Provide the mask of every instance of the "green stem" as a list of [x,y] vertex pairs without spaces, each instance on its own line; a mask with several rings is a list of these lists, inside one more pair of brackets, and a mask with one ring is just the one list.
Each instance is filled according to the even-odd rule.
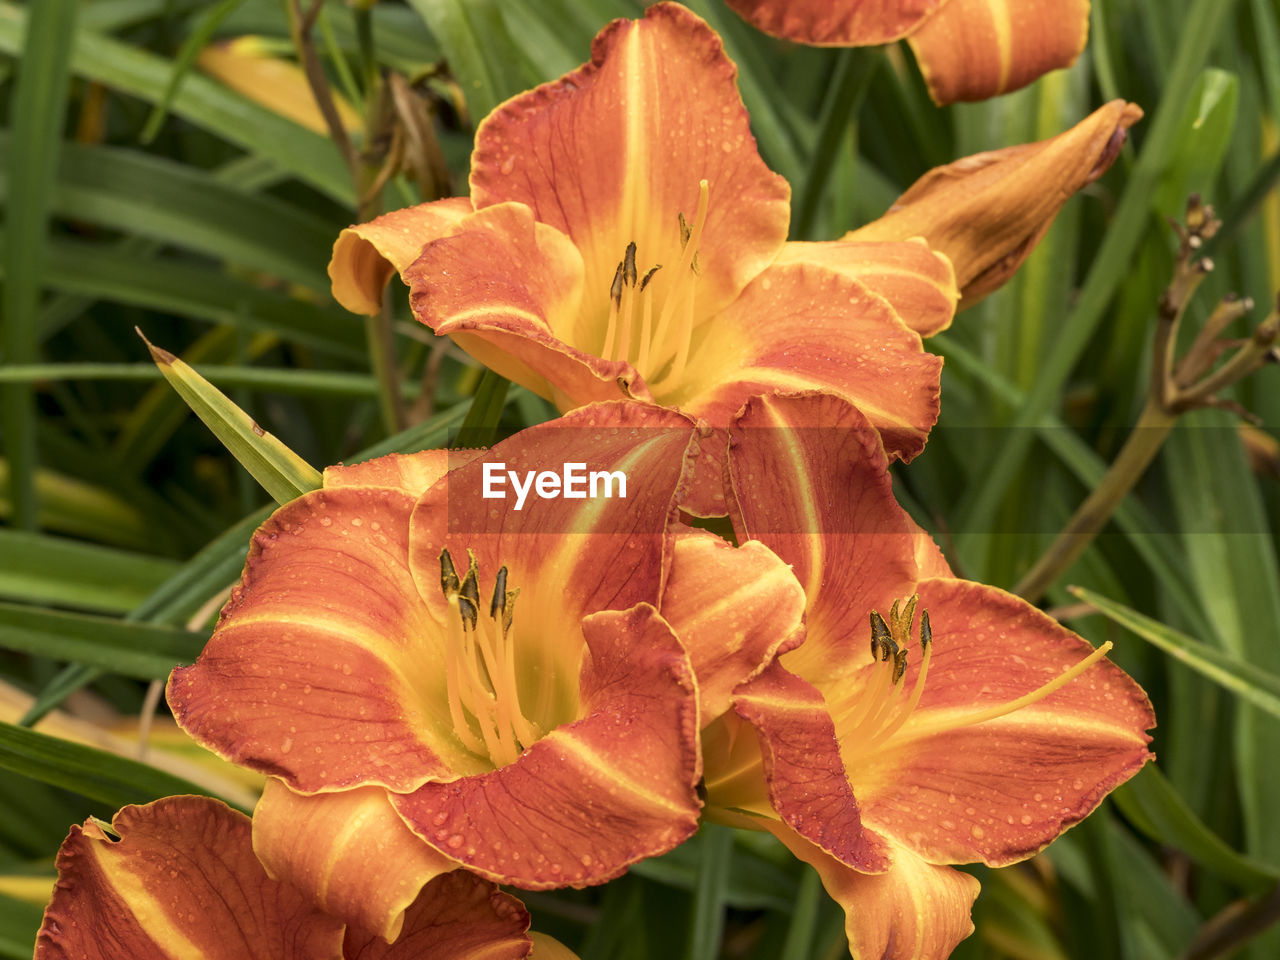
[[1043,555],[1012,591],[1033,603],[1070,567],[1106,524],[1122,500],[1136,484],[1160,449],[1178,416],[1166,411],[1155,397],[1148,402],[1127,441],[1105,475]]
[[862,50],[850,48],[840,52],[819,120],[819,136],[811,156],[800,199],[794,215],[791,234],[795,239],[809,238],[820,202],[824,194],[838,155],[841,140],[858,106],[864,98],[883,57],[878,50]]

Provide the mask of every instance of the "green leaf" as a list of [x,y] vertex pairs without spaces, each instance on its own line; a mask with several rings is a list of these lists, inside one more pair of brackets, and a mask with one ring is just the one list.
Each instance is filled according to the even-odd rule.
[[475,394],[465,419],[452,446],[459,448],[486,447],[494,442],[510,384],[506,379],[490,370],[485,370],[477,386]]
[[112,613],[125,613],[133,608],[178,569],[175,562],[135,552],[128,552],[52,536],[0,529],[0,596],[29,603],[48,604]]
[[[29,363],[37,359],[37,321],[47,230],[69,83],[68,62],[78,0],[44,0],[34,12],[10,106],[14,131],[24,148],[7,159],[7,178],[15,187],[6,209],[6,228],[17,240],[5,249],[4,270],[7,278],[0,302],[3,318],[0,331],[0,353],[8,363]],[[34,394],[30,386],[16,384],[0,387],[0,427],[3,433],[5,455],[9,463],[8,490],[11,524],[27,530],[37,526],[36,453],[36,428]]]
[[[199,74],[191,74],[171,101],[172,112],[244,149],[270,159],[310,185],[342,203],[352,205],[355,199],[349,173],[330,140],[258,105]],[[70,67],[76,75],[100,82],[115,90],[154,103],[163,99],[171,73],[170,60],[83,28],[75,32]],[[0,52],[21,57],[26,40],[27,10],[8,2],[0,4]]]
[[462,88],[471,117],[474,126],[502,101],[532,85],[538,79],[520,68],[527,62],[522,49],[513,42],[496,0],[409,0],[410,4],[422,17],[441,44],[452,71]]
[[1178,147],[1153,198],[1156,208],[1166,217],[1180,218],[1184,213],[1188,195],[1198,193],[1210,198],[1235,126],[1239,96],[1239,81],[1234,73],[1211,67],[1203,72],[1181,124],[1177,137]]
[[41,924],[43,913],[43,908],[0,894],[0,958],[7,960],[30,960],[34,952],[36,934]]
[[1199,819],[1156,766],[1149,763],[1139,774],[1112,793],[1113,801],[1133,824],[1154,840],[1181,850],[1202,866],[1248,891],[1256,892],[1272,886],[1280,876],[1280,868],[1257,861],[1234,850]]
[[132,804],[144,804],[165,796],[190,794],[209,795],[208,791],[191,782],[143,763],[115,755],[99,749],[39,733],[8,723],[0,723],[0,767],[36,780],[66,789],[114,808]]
[[242,410],[184,362],[172,354],[147,342],[153,358],[166,378],[183,399],[241,464],[278,503],[283,504],[321,486],[321,474],[270,433],[266,432]]
[[693,894],[689,937],[686,943],[685,960],[695,960],[715,956],[719,948],[723,928],[726,899],[734,851],[734,831],[730,828],[713,824],[703,823],[696,840],[700,845],[700,856],[696,884]]
[[[332,224],[270,196],[249,194],[221,182],[215,175],[147,153],[125,148],[68,144],[59,161],[52,209],[67,218],[114,228],[213,256],[250,269],[271,272],[282,278],[327,293],[330,284],[322,266],[328,262],[336,232]],[[0,155],[16,156],[13,137],[0,133]],[[10,190],[7,182],[0,184],[0,195]]]
[[0,647],[57,660],[72,661],[113,673],[149,680],[164,680],[176,665],[193,663],[208,638],[208,632],[193,632],[156,624],[131,623],[108,617],[64,612],[23,605],[0,602]]
[[1106,616],[1218,684],[1276,717],[1280,717],[1280,679],[1255,665],[1239,660],[1229,653],[1197,641],[1165,625],[1082,587],[1069,587],[1070,592]]

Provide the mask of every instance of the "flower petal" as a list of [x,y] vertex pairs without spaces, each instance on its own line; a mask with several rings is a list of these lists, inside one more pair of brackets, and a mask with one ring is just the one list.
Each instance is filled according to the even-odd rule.
[[[641,602],[658,604],[669,558],[669,525],[676,512],[676,501],[689,470],[686,455],[694,441],[694,423],[677,412],[635,402],[588,405],[553,421],[527,429],[490,449],[484,456],[455,470],[420,498],[412,518],[411,563],[418,588],[437,624],[447,624],[454,615],[440,588],[440,555],[443,548],[461,565],[471,550],[477,559],[481,595],[488,601],[499,569],[508,568],[507,588],[521,590],[514,613],[516,677],[532,679],[520,686],[520,699],[527,717],[547,730],[578,717],[578,680],[583,651],[581,618],[603,609],[625,609]],[[574,490],[582,497],[565,499],[559,479],[554,493],[544,499],[535,486],[526,486],[527,500],[521,505],[509,475],[524,483],[540,473],[564,477],[567,463],[580,466],[579,481],[593,474],[624,474],[626,483],[602,482],[592,498],[587,483]],[[486,490],[504,495],[504,499],[485,497]]]
[[789,242],[774,263],[818,263],[859,282],[888,301],[906,325],[923,337],[931,336],[950,325],[960,295],[952,266],[945,256],[931,250],[923,237],[917,237],[904,242]]
[[411,795],[393,797],[396,808],[422,838],[482,875],[529,889],[598,884],[620,875],[630,863],[671,850],[696,830],[699,806],[695,788],[702,772],[697,747],[697,696],[691,668],[678,640],[653,607],[643,603],[625,612],[607,611],[588,617],[582,626],[591,655],[584,661],[581,682],[582,719],[557,729],[542,738],[513,763],[494,772],[445,784],[427,784]]
[[514,98],[497,108],[478,128],[470,182],[476,208],[516,200],[533,208],[539,220],[566,233],[582,252],[585,265],[585,310],[604,317],[613,275],[628,243],[635,241],[639,263],[668,265],[653,278],[655,295],[664,300],[680,257],[679,212],[692,221],[698,204],[700,179],[709,181],[710,202],[700,249],[699,304],[710,311],[727,303],[772,260],[785,239],[789,218],[789,187],[759,157],[735,83],[736,69],[712,29],[684,7],[666,3],[650,7],[642,21],[615,20],[594,39],[591,62],[560,79]]
[[528,913],[518,899],[500,891],[490,882],[460,870],[437,877],[430,882],[407,912],[403,932],[392,945],[375,936],[366,938],[349,930],[344,951],[344,960],[420,960],[429,956],[433,960],[520,960],[530,955],[534,943],[527,932],[530,920]]
[[1087,42],[1090,0],[950,0],[929,17],[907,38],[917,58],[934,102],[943,105],[959,101],[977,101],[1024,87],[1048,71],[1072,65]]
[[1071,129],[1046,141],[977,154],[930,171],[903,194],[883,217],[846,235],[844,240],[887,241],[923,236],[932,248],[945,254],[953,263],[962,293],[962,308],[971,306],[1005,283],[1046,232],[1063,204],[1079,189],[1100,177],[1117,157],[1128,130],[1143,114],[1137,106],[1118,100],[1105,105]]
[[381,311],[383,289],[393,273],[401,272],[416,259],[424,245],[446,234],[459,221],[473,212],[470,200],[464,197],[444,199],[390,212],[364,224],[356,225],[343,230],[335,244],[328,269],[334,298],[351,312],[372,315]]
[[762,821],[798,858],[812,865],[818,872],[829,895],[841,905],[846,915],[846,927],[852,960],[947,960],[958,943],[974,932],[970,912],[979,890],[979,882],[971,876],[945,866],[931,865],[900,846],[892,849],[893,865],[886,873],[871,875],[860,873],[840,863],[786,828]]
[[804,592],[786,564],[760,542],[747,542],[739,548],[712,534],[695,533],[678,537],[673,554],[672,568],[662,603],[662,613],[689,654],[699,688],[700,725],[704,727],[729,709],[733,688],[757,675],[781,651],[798,645],[803,637]]
[[209,960],[332,960],[342,943],[342,924],[309,905],[295,889],[270,879],[252,854],[249,818],[205,797],[167,797],[148,805],[124,807],[113,819],[114,842],[92,818],[83,827],[73,826],[57,857],[59,879],[38,935],[35,958],[42,960],[73,956],[85,960],[117,960],[121,957],[200,957]]
[[885,599],[909,594],[916,580],[914,553],[918,530],[894,499],[885,454],[867,420],[845,400],[826,394],[753,398],[733,424],[729,468],[734,498],[734,524],[739,540],[760,540],[792,567],[808,596],[806,641],[782,660],[790,671],[818,685],[839,684],[865,664],[868,638],[865,616]]
[[862,824],[857,801],[849,785],[828,706],[820,691],[774,663],[758,677],[737,690],[734,700],[735,710],[757,730],[770,799],[775,810],[796,832],[841,862],[867,873],[887,871],[890,863],[885,842]]
[[727,5],[758,29],[775,37],[818,46],[862,46],[883,44],[903,37],[947,0],[775,0],[726,0]]
[[443,651],[429,641],[433,624],[409,570],[409,519],[415,500],[400,491],[379,486],[314,491],[280,509],[255,533],[241,584],[233,591],[214,634],[194,666],[175,669],[168,686],[168,700],[181,726],[201,743],[234,762],[283,779],[300,792],[341,789],[367,782],[408,791],[429,778],[449,777],[471,765],[453,736],[445,695]]
[[458,864],[417,839],[396,813],[382,787],[368,787],[308,797],[291,791],[281,780],[270,778],[253,816],[253,849],[265,868],[276,878],[306,893],[325,913],[389,942],[399,937],[406,911],[431,879],[457,869]]
[[530,208],[520,203],[505,203],[486,208],[463,221],[454,234],[429,244],[405,273],[415,316],[439,335],[449,335],[480,362],[566,409],[597,400],[621,399],[628,392],[624,383],[640,382],[639,376],[628,362],[603,360],[576,347],[589,336],[580,329],[583,274],[582,258],[573,243],[559,230],[536,221]]
[[[1029,857],[1094,809],[1105,794],[1136,773],[1151,757],[1145,730],[1156,723],[1146,694],[1126,675],[1107,660],[1097,663],[1056,692],[1010,714],[971,726],[955,726],[959,716],[1023,697],[1094,652],[1086,642],[1026,602],[993,587],[957,580],[927,580],[919,585],[920,609],[929,609],[934,635],[932,659],[920,704],[902,729],[879,748],[863,752],[855,763],[846,752],[846,764],[866,822],[931,862],[983,861],[996,867]],[[909,665],[905,683],[914,682],[915,667]]]
[[443,476],[451,466],[458,465],[482,451],[454,450],[426,450],[411,454],[394,453],[351,465],[339,464],[325,468],[323,478],[324,488],[375,486],[397,488],[415,499]]
[[772,266],[753,282],[734,303],[695,332],[695,347],[689,363],[688,381],[706,386],[702,391],[671,398],[677,406],[716,425],[725,425],[749,397],[775,391],[824,390],[844,397],[857,405],[881,433],[886,449],[907,461],[921,451],[938,412],[941,359],[923,351],[919,336],[905,325],[889,303],[867,287],[829,269],[808,262]]

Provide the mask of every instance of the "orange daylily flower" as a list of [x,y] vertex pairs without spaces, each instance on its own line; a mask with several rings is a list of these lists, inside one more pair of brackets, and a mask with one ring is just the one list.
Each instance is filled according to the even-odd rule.
[[841,245],[842,269],[805,252],[819,245],[788,246],[789,186],[760,160],[735,83],[736,71],[714,31],[683,6],[660,2],[639,21],[616,20],[597,35],[589,64],[501,105],[478,127],[468,198],[425,203],[343,231],[329,269],[336,299],[354,312],[377,312],[386,280],[397,270],[410,286],[413,313],[439,335],[448,335],[481,362],[566,409],[624,394],[674,407],[721,428],[749,396],[772,390],[825,389],[849,398],[869,416],[893,453],[906,459],[918,453],[937,414],[940,359],[923,352],[920,336],[949,324],[958,294],[950,265],[919,239]]
[[461,870],[441,875],[428,884],[408,911],[402,938],[392,945],[344,927],[341,921],[320,912],[292,887],[268,876],[251,849],[249,818],[208,797],[180,796],[119,810],[108,831],[97,819],[72,827],[56,858],[59,878],[36,940],[35,959],[122,960],[144,957],[198,957],[215,960],[417,960],[429,944],[431,957],[443,960],[516,960],[530,955],[529,916],[518,900],[500,891],[492,883]]
[[1048,71],[1072,65],[1087,42],[1090,0],[726,0],[729,6],[762,31],[781,38],[818,46],[861,46],[881,44],[905,38],[912,47],[934,101],[939,104],[981,100],[1024,87]]
[[[776,833],[796,855],[816,866],[828,890],[845,907],[854,958],[943,958],[972,928],[968,914],[978,883],[945,865],[970,861],[1002,866],[1031,856],[1080,819],[1151,758],[1147,748],[1155,716],[1143,691],[1090,645],[1029,604],[999,589],[955,578],[932,540],[914,524],[893,498],[886,456],[875,432],[853,406],[828,394],[755,397],[729,427],[728,474],[734,530],[744,544],[760,542],[790,566],[806,595],[806,637],[732,693],[733,711],[706,728],[703,745],[708,809],[714,818]],[[668,612],[668,620],[683,635],[681,617]]]
[[[698,438],[688,418],[650,405],[618,402],[587,407],[517,435],[488,451],[429,451],[326,470],[323,488],[282,507],[256,532],[244,573],[200,659],[171,675],[167,698],[181,727],[225,758],[272,776],[254,816],[255,850],[271,872],[312,894],[327,912],[394,941],[405,909],[428,879],[462,865],[495,880],[533,889],[602,883],[639,859],[667,851],[695,832],[698,816],[697,692],[687,655],[656,607],[670,563],[670,521],[688,474],[686,456]],[[573,499],[539,499],[558,492],[530,473],[575,463],[615,486]],[[508,472],[524,486],[528,503],[491,479]],[[624,491],[618,488],[615,470],[630,478]]]
[[1040,241],[1067,200],[1079,190],[1101,177],[1119,154],[1129,128],[1143,116],[1141,108],[1118,99],[1103,106],[1068,131],[1047,140],[973,155],[928,172],[895,201],[883,217],[845,235],[845,242],[891,242],[918,235],[951,260],[962,295],[960,309],[968,308],[1004,284]]

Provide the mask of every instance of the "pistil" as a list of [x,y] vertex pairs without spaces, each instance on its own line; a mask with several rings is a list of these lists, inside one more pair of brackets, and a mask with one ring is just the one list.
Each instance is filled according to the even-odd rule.
[[487,620],[480,616],[478,562],[469,550],[469,569],[461,579],[447,550],[440,554],[442,591],[451,608],[446,638],[446,679],[450,716],[457,738],[467,750],[490,759],[497,768],[508,764],[541,736],[538,728],[525,717],[520,707],[515,669],[514,604],[520,590],[507,590],[508,569],[502,566],[496,577]]

